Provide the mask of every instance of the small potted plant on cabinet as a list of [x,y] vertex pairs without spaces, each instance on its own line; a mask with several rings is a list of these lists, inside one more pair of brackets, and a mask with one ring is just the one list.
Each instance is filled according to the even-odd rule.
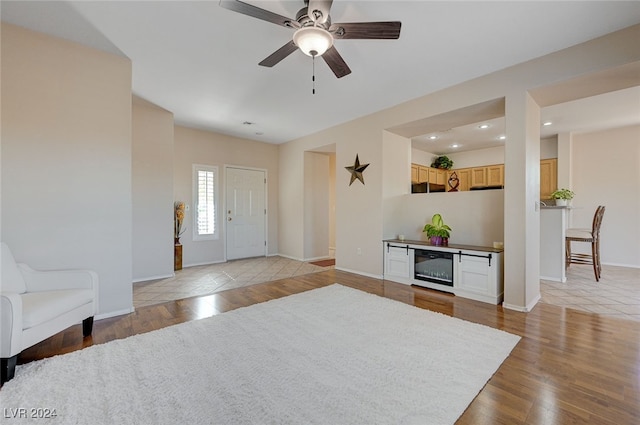
[[555,191],[551,194],[551,198],[555,200],[556,206],[567,206],[570,200],[572,200],[575,195],[573,191],[563,188]]
[[434,214],[432,218],[431,223],[428,223],[424,226],[423,231],[429,239],[432,245],[448,245],[448,239],[452,230],[449,226],[445,224],[440,214]]
[[431,166],[433,168],[445,169],[447,170],[451,169],[453,165],[453,161],[449,158],[446,156],[438,156],[433,162]]

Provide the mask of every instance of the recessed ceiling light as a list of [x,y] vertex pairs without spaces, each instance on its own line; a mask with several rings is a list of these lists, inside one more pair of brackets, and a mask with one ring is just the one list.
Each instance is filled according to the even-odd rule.
[[502,135],[497,138],[500,140],[505,140],[506,138],[506,136],[504,135]]
[[543,125],[544,126],[549,126],[553,124],[551,121],[546,121],[548,122],[544,122]]
[[457,148],[461,145],[455,144],[453,144],[452,143],[451,148]]
[[429,139],[431,140],[435,140],[439,137],[435,135],[431,135],[430,137],[429,135]]
[[490,125],[485,123],[486,124],[482,124],[477,127],[481,129],[486,129],[490,127]]

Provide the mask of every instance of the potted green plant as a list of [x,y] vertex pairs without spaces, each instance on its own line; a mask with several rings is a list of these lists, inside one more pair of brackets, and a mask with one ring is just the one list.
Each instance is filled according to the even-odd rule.
[[442,218],[441,214],[434,214],[432,217],[431,223],[428,223],[424,226],[423,231],[429,239],[432,245],[444,245],[448,244],[448,239],[452,230],[449,226],[445,224]]
[[562,188],[555,191],[551,194],[551,198],[554,199],[557,206],[566,206],[569,202],[575,196],[574,192],[566,188]]
[[446,156],[438,156],[433,162],[431,166],[433,168],[447,169],[447,170],[451,169],[453,165],[453,161],[449,158]]

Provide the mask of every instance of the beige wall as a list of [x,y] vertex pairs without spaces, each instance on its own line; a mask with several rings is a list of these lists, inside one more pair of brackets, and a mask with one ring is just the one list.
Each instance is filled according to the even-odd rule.
[[[504,211],[505,273],[505,303],[512,308],[526,310],[536,303],[539,296],[539,211],[535,208],[539,195],[539,170],[540,148],[539,122],[534,122],[539,115],[539,107],[527,92],[531,89],[610,69],[640,60],[640,46],[635,42],[640,35],[640,25],[613,34],[415,99],[392,108],[289,142],[280,148],[281,176],[281,205],[292,205],[285,215],[287,226],[280,231],[280,251],[295,257],[302,254],[303,208],[295,204],[303,195],[301,186],[294,184],[285,186],[283,182],[300,180],[304,174],[302,152],[336,142],[337,183],[336,204],[337,259],[336,267],[378,277],[382,272],[382,248],[383,229],[391,219],[383,216],[384,195],[382,190],[383,134],[385,129],[499,98],[506,98],[506,124],[509,143],[505,155],[507,185],[505,191]],[[357,152],[362,163],[372,163],[365,173],[366,185],[348,186],[347,176],[340,172],[341,167],[352,164]],[[470,204],[468,213],[488,215],[492,212],[479,210]],[[425,212],[431,201],[424,199]],[[384,215],[394,210],[385,209]]]
[[331,153],[329,156],[329,245],[330,253],[335,257],[336,239],[336,234],[335,230],[336,222],[335,218],[336,196],[335,197],[336,189],[336,162],[335,153]]
[[[603,263],[640,268],[640,126],[633,126],[604,131],[573,135],[573,149],[571,161],[572,175],[572,190],[577,194],[571,204],[577,208],[571,211],[572,226],[590,228],[594,213],[598,205],[606,206],[601,231],[601,254]],[[576,251],[580,251],[580,247],[589,244],[575,244]]]
[[304,220],[305,224],[304,260],[309,260],[325,258],[329,256],[330,237],[329,214],[330,209],[329,172],[329,155],[321,153],[305,152],[304,156],[305,160]]
[[[267,171],[267,255],[274,255],[278,253],[278,196],[279,192],[278,161],[278,146],[184,127],[176,126],[174,136],[174,199],[186,202],[191,208],[185,219],[186,232],[181,238],[183,249],[183,266],[214,263],[225,261],[224,230],[225,211],[224,196],[225,181],[224,170],[225,165],[263,169]],[[217,219],[221,226],[220,239],[208,241],[193,241],[193,226],[192,164],[218,166],[219,211]]]
[[73,43],[2,23],[2,118],[2,238],[11,248],[16,258],[38,269],[85,268],[96,270],[100,279],[99,315],[106,315],[132,311],[132,281],[131,100],[131,64],[128,59],[95,50]]
[[141,281],[173,276],[173,243],[173,138],[174,126],[172,113],[134,96],[132,115],[132,188],[133,214],[132,219],[133,281]]

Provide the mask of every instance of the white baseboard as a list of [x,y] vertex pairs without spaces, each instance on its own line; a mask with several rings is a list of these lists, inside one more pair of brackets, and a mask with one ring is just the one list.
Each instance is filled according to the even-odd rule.
[[344,268],[335,266],[335,269],[338,270],[351,273],[356,274],[363,276],[381,280],[383,279],[383,275],[377,275],[363,272]]
[[566,278],[563,280],[555,277],[539,276],[540,281],[541,280],[552,281],[557,282],[564,283],[566,282]]
[[163,279],[174,277],[175,277],[175,273],[171,273],[171,274],[164,275],[152,276],[141,278],[134,279],[132,282],[134,283],[143,282],[154,280]]
[[295,257],[282,254],[277,254],[277,255],[282,257],[285,258],[297,261],[305,261],[304,259]]
[[632,268],[636,269],[640,268],[640,265],[624,264],[616,263],[602,262],[602,265],[612,266],[619,267]]
[[541,299],[541,297],[539,293],[534,299],[534,300],[527,305],[523,307],[523,306],[514,305],[503,302],[502,305],[505,309],[513,310],[526,313],[530,312]]

